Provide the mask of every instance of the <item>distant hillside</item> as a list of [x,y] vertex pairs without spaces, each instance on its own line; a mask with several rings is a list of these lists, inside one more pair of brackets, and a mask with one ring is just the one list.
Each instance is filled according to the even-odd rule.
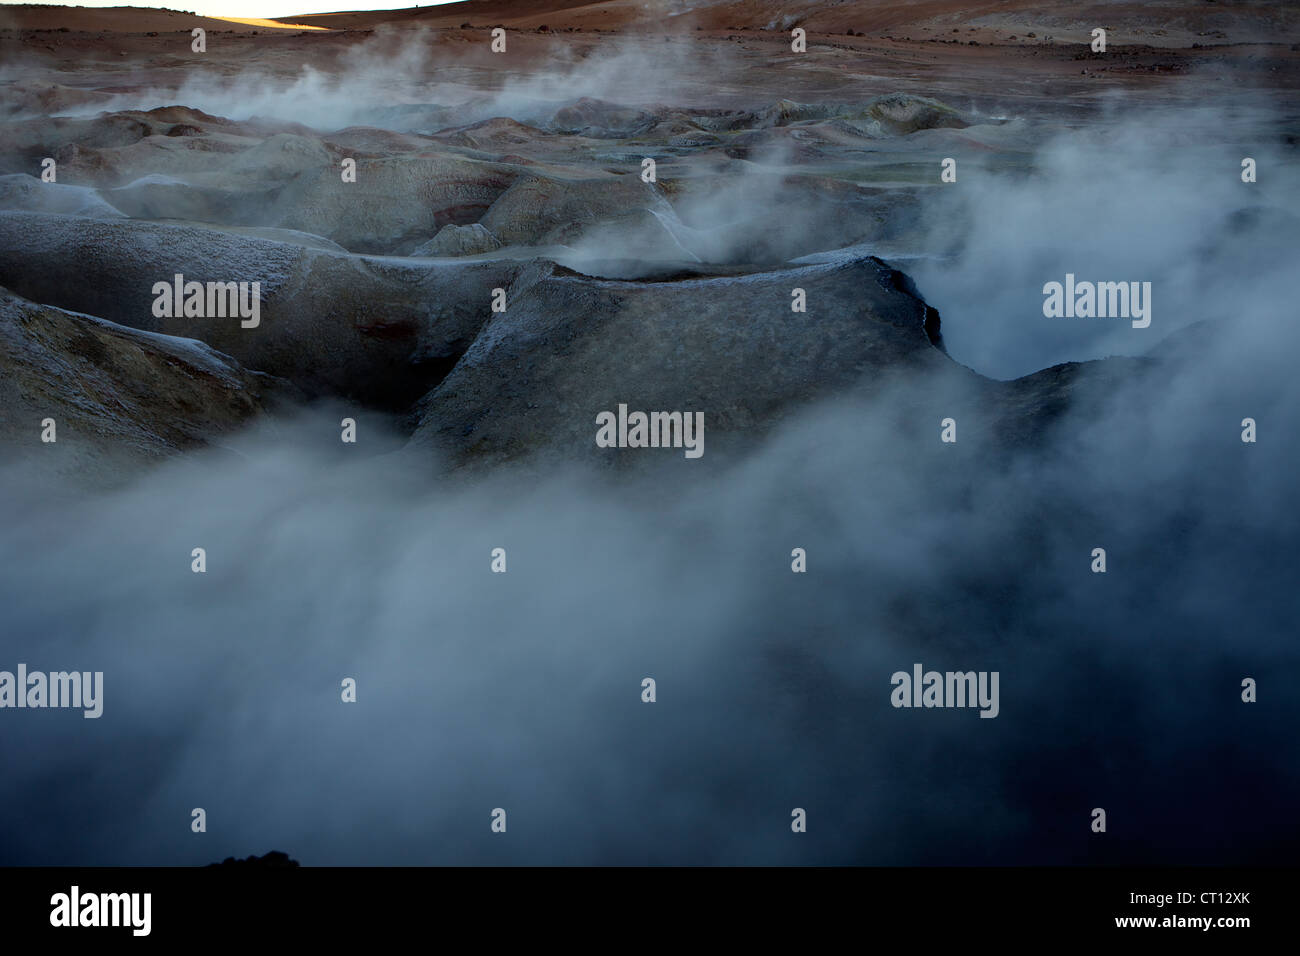
[[1243,0],[1231,4],[1180,0],[1004,0],[995,3],[990,0],[845,0],[836,4],[821,0],[665,0],[659,3],[625,0],[585,3],[580,0],[467,0],[459,3],[400,10],[298,15],[281,19],[339,29],[369,29],[381,23],[419,23],[441,28],[471,25],[535,29],[544,25],[551,29],[616,29],[630,27],[655,30],[789,29],[800,25],[812,33],[845,34],[851,30],[873,36],[892,34],[919,40],[959,33],[1052,36],[1063,42],[1083,42],[1098,25],[1113,33],[1113,43],[1187,46],[1192,42],[1273,41],[1296,35],[1300,24],[1300,6],[1288,0]]
[[[335,30],[367,30],[382,24],[456,28],[467,23],[479,28],[500,25],[515,29],[646,30],[650,31],[787,30],[799,25],[814,34],[860,34],[917,40],[952,39],[983,41],[1010,38],[1086,43],[1093,27],[1106,27],[1113,45],[1189,46],[1193,43],[1276,42],[1300,35],[1300,5],[1288,0],[1240,0],[1231,4],[1190,0],[1001,0],[844,0],[838,3],[816,0],[609,0],[593,3],[576,0],[469,0],[443,5],[372,11],[302,14],[240,25],[298,30],[305,25]],[[0,7],[0,27],[30,30],[65,29],[92,32],[174,32],[198,26],[227,31],[232,21],[198,16],[191,12],[135,7],[94,8],[18,5]]]

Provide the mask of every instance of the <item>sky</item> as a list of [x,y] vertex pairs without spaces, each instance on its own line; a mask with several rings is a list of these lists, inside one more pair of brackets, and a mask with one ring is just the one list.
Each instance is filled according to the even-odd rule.
[[[335,0],[234,0],[171,0],[165,3],[135,2],[120,2],[116,0],[84,0],[75,7],[112,7],[129,6],[192,11],[200,15],[249,18],[255,17],[272,18],[327,12],[393,9],[412,7],[418,4],[406,4],[398,0],[354,0],[348,3]],[[424,0],[417,6],[436,6],[456,0]],[[15,5],[13,0],[0,0],[0,5]],[[64,4],[40,4],[60,7]]]

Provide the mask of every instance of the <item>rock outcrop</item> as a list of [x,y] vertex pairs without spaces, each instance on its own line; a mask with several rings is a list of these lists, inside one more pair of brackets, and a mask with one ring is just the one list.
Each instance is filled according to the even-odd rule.
[[426,155],[357,160],[356,182],[343,183],[338,166],[304,173],[282,189],[264,224],[324,235],[353,252],[403,254],[447,224],[467,225],[478,221],[515,180],[514,171],[506,166],[449,156]]
[[[514,260],[459,263],[358,256],[208,228],[123,220],[99,221],[23,213],[0,213],[0,283],[35,301],[96,315],[133,328],[200,339],[252,368],[291,380],[309,395],[337,395],[387,409],[404,408],[438,382],[491,316],[492,289],[509,287],[524,264]],[[259,325],[245,329],[238,317],[154,316],[155,283],[172,283],[177,273],[189,281],[260,283]]]
[[[602,454],[593,441],[597,414],[625,405],[631,410],[706,413],[708,448],[742,451],[773,426],[817,400],[908,378],[962,399],[928,408],[920,419],[932,423],[961,407],[965,436],[985,433],[1002,447],[1032,444],[1096,381],[1111,380],[1115,362],[1056,367],[1007,384],[986,379],[952,361],[943,351],[938,314],[923,302],[908,278],[877,258],[844,252],[819,263],[772,269],[713,267],[695,260],[654,266],[588,257],[582,273],[543,258],[408,259],[362,256],[263,236],[244,230],[9,212],[0,214],[0,281],[25,297],[155,334],[151,341],[201,340],[245,367],[289,380],[304,396],[341,398],[405,416],[412,426],[411,453],[435,451],[454,465],[481,465],[533,457],[629,466],[631,457]],[[259,282],[259,324],[245,329],[239,316],[155,316],[155,283],[171,283],[177,273],[188,281]],[[496,289],[504,290],[505,312],[491,311]],[[795,294],[806,299],[806,312],[791,311]],[[123,434],[135,434],[131,412]],[[642,279],[598,278],[636,274]]]
[[208,864],[208,868],[218,868],[222,869],[231,868],[294,868],[300,866],[299,862],[280,851],[271,851],[261,856],[251,855],[243,859],[228,857],[219,863]]
[[[202,445],[262,414],[269,401],[294,395],[288,384],[243,368],[233,359],[197,341],[134,330],[101,319],[28,301],[6,289],[0,289],[0,448],[6,461],[22,460],[63,475],[98,474]],[[43,421],[53,419],[55,442],[42,442]]]
[[481,224],[474,223],[466,226],[451,224],[446,225],[431,239],[414,250],[411,255],[417,257],[456,257],[478,255],[491,252],[501,247],[501,243]]
[[[911,289],[906,278],[878,260],[866,259],[743,276],[643,282],[599,280],[546,264],[534,267],[541,273],[503,313],[493,316],[449,375],[425,398],[413,444],[437,448],[455,459],[491,462],[542,453],[571,461],[611,461],[594,446],[596,415],[625,403],[630,410],[705,412],[709,439],[722,441],[753,434],[802,405],[865,379],[909,369],[957,368],[938,347],[938,317]],[[792,292],[799,288],[807,298],[807,313],[792,312]]]
[[17,210],[96,218],[123,218],[126,214],[103,199],[99,192],[91,187],[42,182],[33,176],[22,174],[0,175],[0,209]]

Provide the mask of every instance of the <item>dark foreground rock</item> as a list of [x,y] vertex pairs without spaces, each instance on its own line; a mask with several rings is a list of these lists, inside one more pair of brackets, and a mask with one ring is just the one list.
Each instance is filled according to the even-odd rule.
[[299,863],[281,851],[271,851],[260,857],[252,855],[244,859],[228,857],[219,863],[208,864],[208,868],[244,868],[248,867],[271,868],[289,868],[300,867]]

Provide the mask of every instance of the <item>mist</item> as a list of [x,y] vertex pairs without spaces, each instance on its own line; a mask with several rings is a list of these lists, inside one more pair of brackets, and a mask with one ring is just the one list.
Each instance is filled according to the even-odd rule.
[[[511,31],[506,44],[523,48],[525,54],[507,58],[490,51],[490,27],[442,32],[420,27],[397,28],[381,25],[366,40],[335,51],[324,35],[304,38],[322,48],[316,62],[301,64],[294,73],[224,55],[220,33],[209,37],[210,50],[198,67],[178,70],[179,83],[159,84],[167,69],[141,71],[129,85],[138,88],[60,110],[55,116],[89,116],[103,111],[146,110],[180,104],[235,121],[258,119],[300,124],[326,132],[354,125],[379,126],[390,130],[424,132],[505,116],[530,125],[547,125],[558,106],[585,97],[639,105],[685,101],[702,90],[683,67],[724,75],[740,73],[737,57],[727,46],[700,48],[678,40],[574,34],[573,42],[547,51],[544,58],[528,52],[537,38]],[[188,49],[187,36],[169,40]]]
[[[1294,353],[1295,330],[1241,322],[1225,327],[1171,380],[1123,387],[1090,419],[1069,419],[1050,448],[1010,457],[936,441],[940,410],[960,417],[969,397],[936,380],[901,384],[868,400],[839,399],[794,418],[755,453],[698,478],[680,456],[645,479],[507,469],[490,478],[431,480],[432,463],[384,444],[369,458],[343,455],[329,412],[245,433],[228,447],[174,462],[111,494],[84,496],[4,475],[4,666],[104,671],[104,716],[89,722],[77,711],[9,711],[1,792],[4,863],[84,864],[198,863],[279,848],[308,864],[1278,862],[1294,852],[1296,695],[1284,677],[1294,666],[1295,449],[1297,386],[1282,360],[1244,358]],[[972,710],[893,710],[889,675],[916,662],[935,669],[1000,671],[1001,715],[984,721]],[[1258,445],[1241,444],[1236,422],[1249,411],[1262,423]],[[1099,805],[1111,816],[1104,843],[1090,838],[1088,813]],[[1248,675],[1260,683],[1260,703],[1242,704],[1239,684]],[[789,833],[792,808],[809,811],[806,840]],[[1108,574],[1089,573],[1090,550],[1108,550]],[[507,809],[507,835],[489,832],[490,811]],[[207,810],[208,833],[190,833],[191,808]],[[790,573],[792,548],[807,549],[808,573]],[[207,549],[207,573],[190,572],[191,548]],[[490,572],[492,548],[507,549],[508,573]],[[357,679],[357,703],[340,702],[342,678]],[[657,702],[640,701],[642,677],[657,680]]]
[[[907,263],[922,293],[943,314],[945,342],[952,356],[987,375],[1008,380],[1062,362],[1145,353],[1168,334],[1199,321],[1226,319],[1248,310],[1278,311],[1293,299],[1291,264],[1300,223],[1300,168],[1280,150],[1285,121],[1263,96],[1232,88],[1194,108],[1160,109],[1114,96],[1097,123],[1051,135],[1028,169],[1000,170],[972,155],[969,165],[959,159],[959,181],[931,193],[925,206],[925,248],[935,256]],[[1043,284],[1063,281],[1068,272],[1079,281],[1151,281],[1154,313],[1151,328],[1135,329],[1127,321],[1101,318],[1049,319],[1043,315]],[[1261,171],[1255,183],[1242,183],[1242,159],[1252,157]]]

